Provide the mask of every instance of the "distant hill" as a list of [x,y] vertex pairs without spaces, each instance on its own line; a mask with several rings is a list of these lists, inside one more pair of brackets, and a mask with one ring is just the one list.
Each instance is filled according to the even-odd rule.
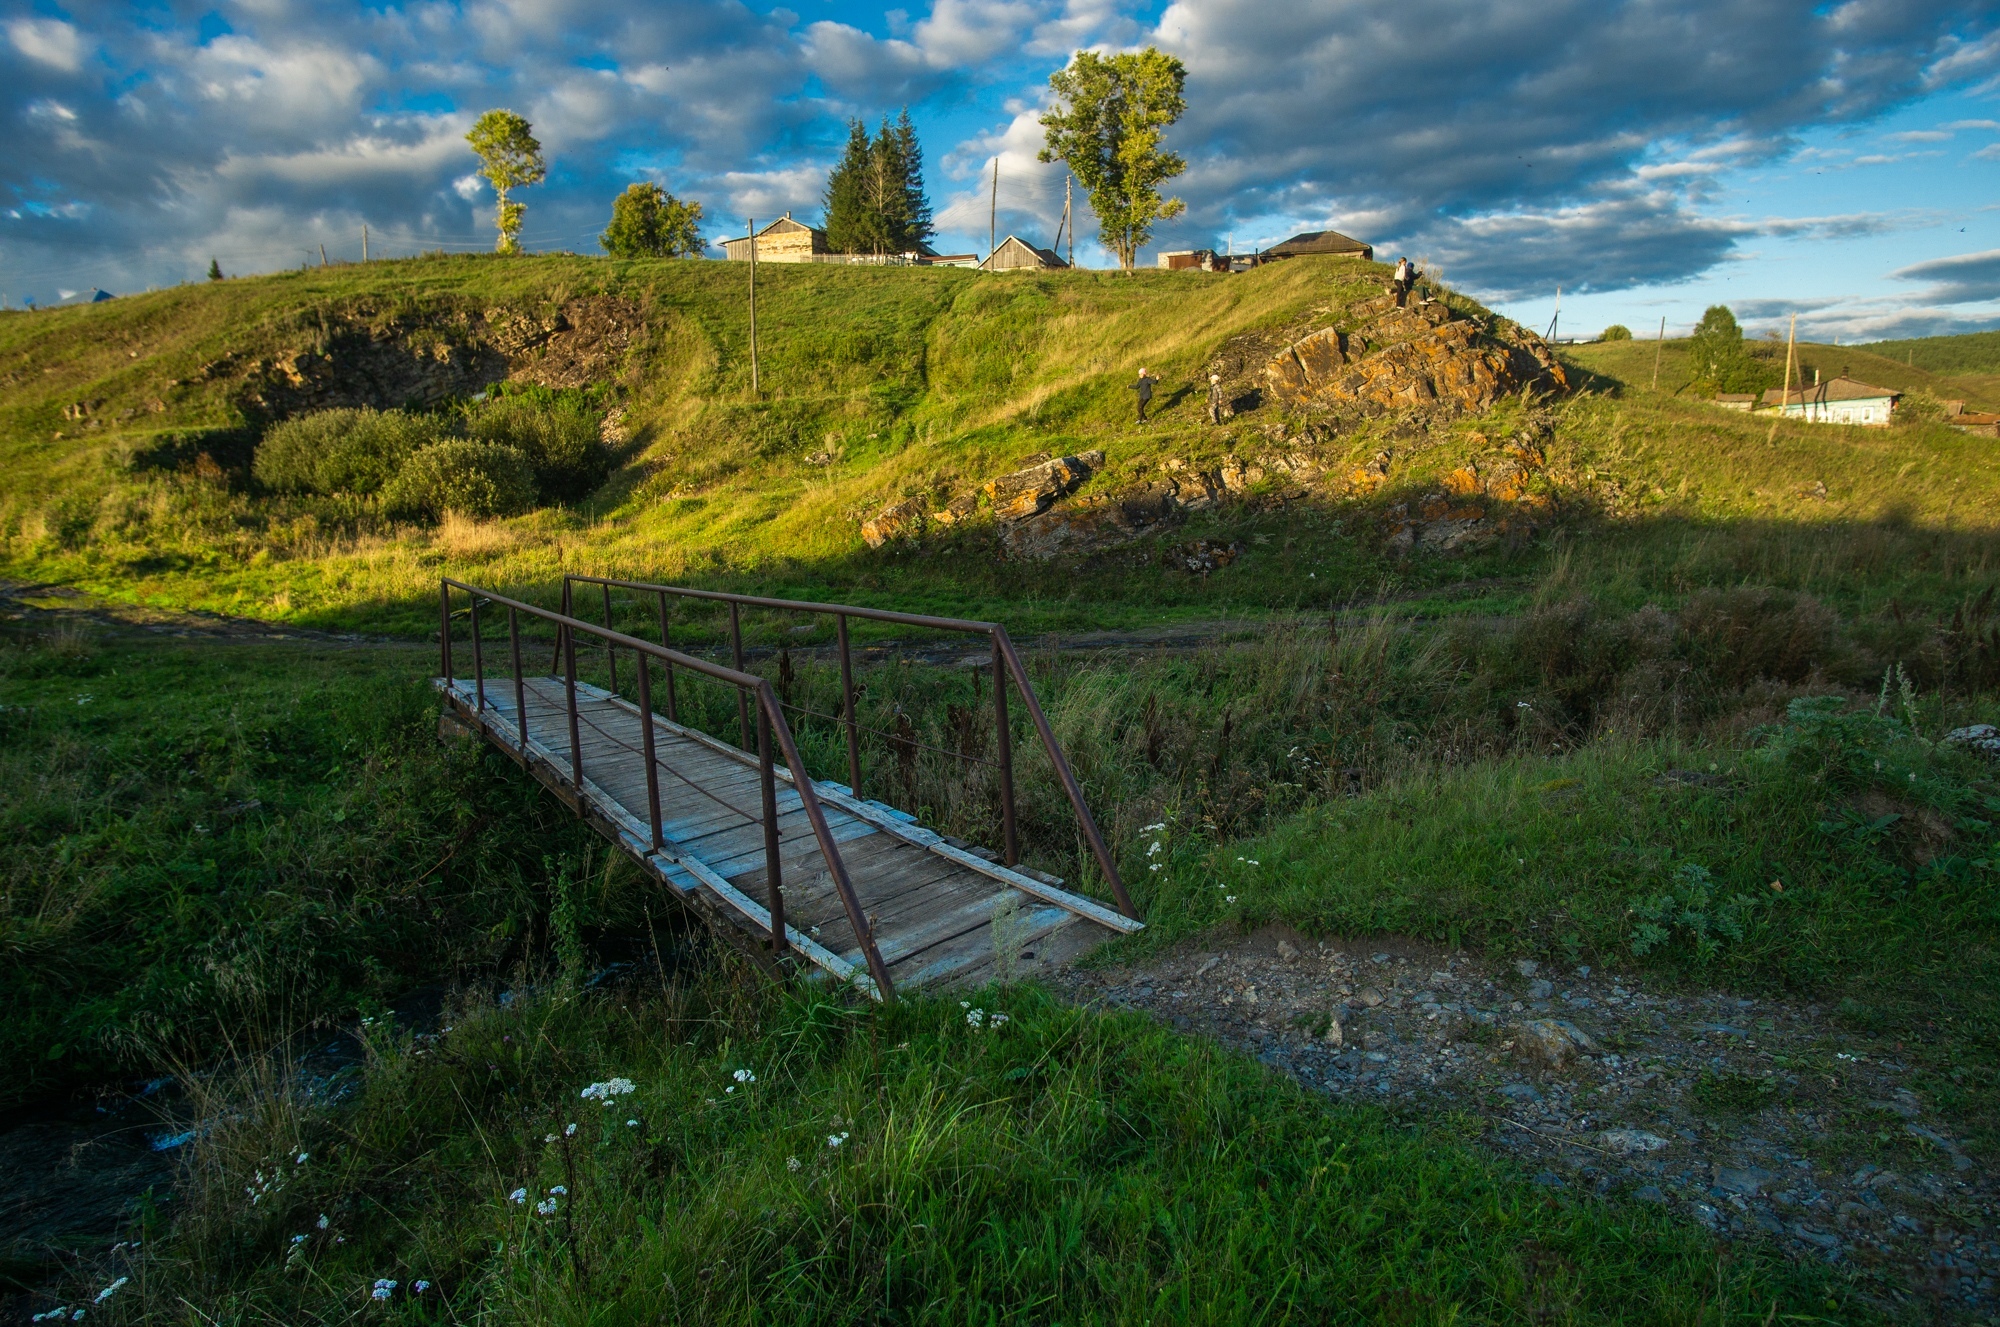
[[1910,366],[1948,374],[1974,373],[1985,374],[2000,374],[2000,330],[1948,336],[1917,338],[1864,343],[1860,347]]

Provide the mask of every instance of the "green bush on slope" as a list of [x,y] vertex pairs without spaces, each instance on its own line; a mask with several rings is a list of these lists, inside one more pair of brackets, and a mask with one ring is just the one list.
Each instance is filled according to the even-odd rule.
[[513,515],[534,506],[537,493],[534,467],[526,455],[512,447],[470,439],[449,439],[423,448],[407,460],[383,492],[383,511],[392,517],[440,520],[447,513],[480,518]]
[[273,424],[257,447],[252,471],[260,483],[282,492],[330,496],[342,493],[375,494],[388,485],[411,455],[445,437],[444,423],[432,417],[401,411],[378,411],[364,408],[323,410]]

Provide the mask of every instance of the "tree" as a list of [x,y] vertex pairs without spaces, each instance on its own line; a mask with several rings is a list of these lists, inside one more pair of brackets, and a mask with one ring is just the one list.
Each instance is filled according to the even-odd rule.
[[525,206],[509,200],[510,190],[537,184],[546,177],[546,163],[528,121],[509,110],[497,109],[484,113],[465,137],[483,163],[480,173],[494,189],[497,201],[496,226],[499,233],[496,250],[505,253],[519,253],[519,237]]
[[844,253],[899,253],[913,251],[933,233],[932,210],[923,187],[921,150],[906,108],[893,125],[885,118],[872,142],[862,121],[850,121],[850,134],[840,162],[829,175],[825,196],[825,225],[830,249]]
[[224,275],[216,258],[212,257],[207,276],[210,281],[220,281],[224,279]]
[[1732,381],[1743,376],[1742,370],[1748,367],[1741,329],[1731,310],[1725,306],[1718,305],[1707,308],[1690,336],[1688,344],[1691,367],[1695,381],[1722,390],[1728,390]]
[[612,219],[599,241],[607,253],[621,258],[699,256],[706,247],[698,232],[704,214],[700,203],[683,203],[654,183],[633,183],[614,200]]
[[1612,324],[1605,329],[1600,336],[1600,340],[1605,342],[1622,341],[1628,341],[1633,339],[1630,329],[1622,324]]
[[1185,170],[1183,158],[1160,147],[1162,133],[1184,113],[1185,66],[1177,59],[1148,46],[1144,51],[1104,57],[1090,51],[1078,51],[1069,65],[1051,76],[1050,85],[1061,102],[1039,118],[1047,133],[1040,161],[1062,160],[1085,187],[1100,224],[1100,238],[1118,257],[1122,269],[1132,268],[1138,250],[1151,238],[1152,222],[1181,214],[1185,206],[1178,198],[1161,199],[1157,186]]

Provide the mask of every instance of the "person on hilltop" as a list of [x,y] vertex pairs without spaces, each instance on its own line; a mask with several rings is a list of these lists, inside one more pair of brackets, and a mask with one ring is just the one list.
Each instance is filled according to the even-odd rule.
[[1140,424],[1146,422],[1146,413],[1153,394],[1153,386],[1158,380],[1156,376],[1151,374],[1147,368],[1141,367],[1134,388],[1137,394],[1137,419]]
[[1414,273],[1410,260],[1406,256],[1400,257],[1394,270],[1393,283],[1393,290],[1400,304],[1413,285]]
[[1222,422],[1223,396],[1222,381],[1219,373],[1211,373],[1209,377],[1208,400],[1208,413],[1211,425],[1218,425]]

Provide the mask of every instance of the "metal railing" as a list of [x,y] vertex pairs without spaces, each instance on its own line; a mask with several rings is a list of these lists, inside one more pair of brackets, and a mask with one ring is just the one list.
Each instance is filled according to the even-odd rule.
[[[616,590],[656,598],[662,647],[670,644],[670,597],[726,604],[729,612],[728,635],[734,672],[745,672],[741,612],[746,607],[834,617],[842,702],[839,721],[844,732],[850,787],[854,796],[862,797],[862,775],[848,619],[852,618],[986,637],[990,641],[994,676],[993,695],[1005,865],[1019,865],[1019,843],[1006,680],[1010,677],[1069,802],[1079,828],[1123,915],[1138,920],[1137,914],[1076,779],[1060,749],[1019,656],[1004,627],[996,623],[906,613],[861,607],[744,595],[604,577],[565,574],[562,591],[563,614],[573,613],[575,586],[601,586],[606,624],[594,634],[606,635],[613,620],[612,592]],[[740,741],[747,747],[749,724],[747,696],[738,691]],[[669,718],[677,721],[671,666],[667,672]],[[616,688],[616,659],[609,660]]]
[[[822,856],[882,999],[893,998],[889,975],[778,700],[769,683],[739,667],[729,668],[559,612],[544,609],[450,578],[441,578],[441,666],[447,692],[453,692],[452,602],[454,590],[468,595],[475,709],[483,714],[487,706],[484,645],[480,617],[481,602],[506,609],[519,754],[525,764],[531,759],[526,683],[520,627],[524,616],[553,624],[557,630],[556,652],[564,685],[571,786],[580,812],[585,805],[585,766],[577,698],[576,635],[603,639],[608,650],[631,650],[638,665],[636,678],[652,851],[665,851],[651,686],[653,661],[666,667],[670,717],[673,721],[673,669],[682,669],[735,687],[746,736],[750,725],[750,696],[756,697],[756,753],[760,774],[769,921],[773,954],[781,956],[791,948],[785,922],[773,744],[790,773]],[[569,607],[571,589],[565,581],[564,604]]]

